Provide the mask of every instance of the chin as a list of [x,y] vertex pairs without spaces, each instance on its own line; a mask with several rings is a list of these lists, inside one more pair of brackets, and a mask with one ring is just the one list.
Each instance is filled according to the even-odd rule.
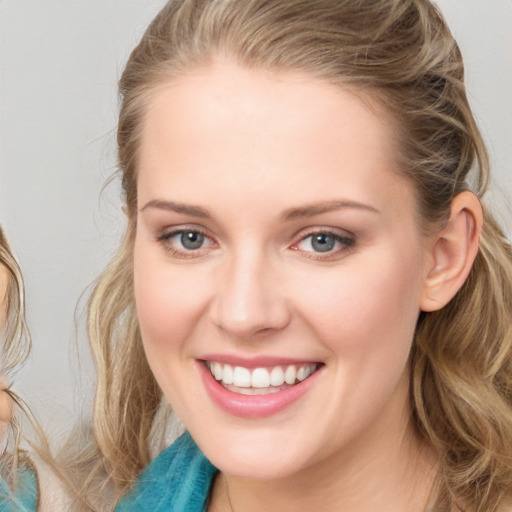
[[287,463],[283,460],[273,458],[262,460],[256,457],[253,459],[239,458],[228,460],[222,458],[218,464],[213,463],[221,472],[231,477],[250,480],[274,480],[288,477],[297,472],[297,461]]
[[200,435],[196,438],[193,431],[191,434],[204,453],[214,466],[227,475],[238,478],[260,480],[270,480],[287,477],[294,473],[306,464],[304,447],[293,440],[291,436],[279,431],[279,429],[263,429],[259,431],[247,432],[231,432],[227,435],[211,432],[205,438],[204,430],[200,430]]

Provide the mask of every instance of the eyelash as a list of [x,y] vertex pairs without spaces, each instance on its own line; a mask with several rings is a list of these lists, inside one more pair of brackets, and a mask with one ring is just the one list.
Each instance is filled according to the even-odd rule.
[[[351,236],[342,235],[329,229],[318,229],[318,228],[302,234],[301,233],[299,241],[293,244],[290,248],[295,251],[301,251],[303,256],[307,258],[319,261],[328,261],[336,259],[355,248],[355,238]],[[322,235],[332,239],[339,247],[324,252],[316,251],[307,251],[299,249],[299,244],[303,243],[307,240]],[[311,239],[311,244],[314,242]]]
[[162,244],[164,248],[170,255],[181,259],[194,258],[203,255],[205,248],[201,247],[196,250],[192,249],[179,249],[172,243],[172,239],[178,235],[182,236],[187,233],[199,235],[210,241],[211,245],[216,245],[214,241],[202,230],[198,228],[187,228],[185,227],[162,233],[157,237],[157,241]]
[[[354,249],[355,245],[355,239],[350,236],[345,236],[328,229],[316,229],[300,235],[300,239],[291,245],[290,249],[301,253],[304,257],[319,261],[327,261],[335,259]],[[217,246],[216,242],[201,229],[196,227],[192,228],[184,227],[167,232],[164,232],[157,236],[157,240],[171,256],[181,259],[194,258],[202,256],[212,247]],[[182,237],[186,233],[199,235],[210,242],[210,247],[205,247],[201,246],[196,249],[178,249],[172,239],[179,235]],[[338,244],[338,248],[327,250],[324,252],[311,250],[311,251],[300,249],[299,245],[315,236],[324,236],[333,240],[334,244]]]

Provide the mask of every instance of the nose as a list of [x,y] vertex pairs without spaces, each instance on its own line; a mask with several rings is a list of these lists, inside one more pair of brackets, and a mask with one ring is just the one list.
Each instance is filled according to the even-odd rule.
[[217,290],[211,309],[213,322],[222,330],[238,338],[249,339],[256,335],[281,330],[287,326],[291,318],[291,311],[280,284],[281,280],[275,273],[279,271],[254,252],[246,251],[237,256],[229,259],[219,274]]

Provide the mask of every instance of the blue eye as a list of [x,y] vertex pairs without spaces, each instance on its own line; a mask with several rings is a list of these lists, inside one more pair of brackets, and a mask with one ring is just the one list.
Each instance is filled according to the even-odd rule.
[[311,240],[310,242],[313,249],[318,252],[327,252],[333,250],[336,244],[336,240],[331,236],[327,234],[323,233],[319,233],[317,234],[311,235]]
[[354,240],[331,232],[320,231],[311,233],[300,240],[295,247],[299,250],[305,253],[315,254],[319,255],[323,254],[336,253],[345,250],[354,245]]
[[200,249],[203,245],[205,240],[205,236],[198,232],[194,231],[183,231],[183,232],[176,234],[175,237],[179,237],[179,241],[184,248],[188,250],[195,250]]
[[170,232],[163,232],[157,239],[163,246],[168,253],[177,258],[195,258],[203,255],[208,251],[216,246],[215,242],[209,237],[199,230],[193,229],[177,229]]

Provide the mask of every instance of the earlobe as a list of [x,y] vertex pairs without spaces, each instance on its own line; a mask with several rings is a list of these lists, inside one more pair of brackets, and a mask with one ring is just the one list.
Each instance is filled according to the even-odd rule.
[[429,246],[431,256],[428,260],[429,266],[426,271],[420,303],[420,309],[427,312],[441,309],[452,299],[465,282],[468,276],[478,252],[479,240],[483,222],[483,211],[479,200],[473,193],[465,191],[457,195],[452,202],[450,216],[445,226],[433,236]]

